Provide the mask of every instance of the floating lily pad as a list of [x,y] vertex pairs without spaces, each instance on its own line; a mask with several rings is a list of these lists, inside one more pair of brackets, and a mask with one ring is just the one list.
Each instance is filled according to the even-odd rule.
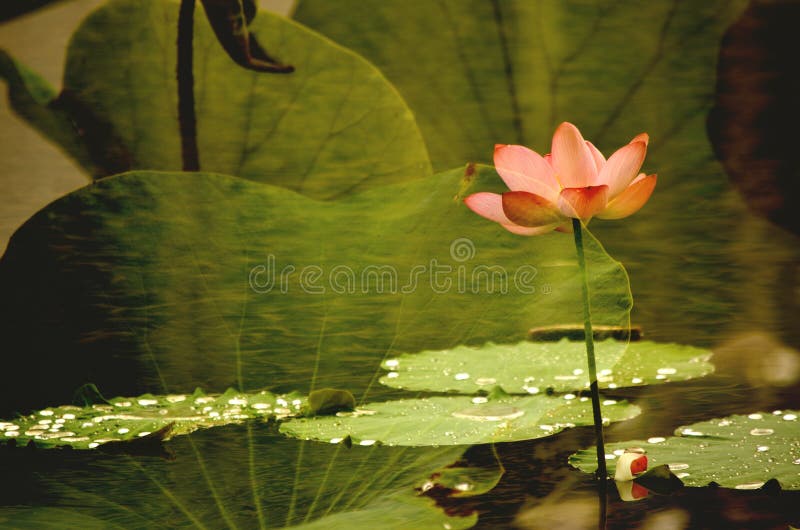
[[[561,392],[589,388],[584,341],[571,341],[564,339],[558,342],[522,342],[511,345],[488,343],[480,347],[460,346],[448,350],[426,351],[416,354],[406,354],[384,361],[382,367],[390,372],[379,380],[385,385],[412,390],[449,391],[471,394],[498,384],[510,393],[537,394],[548,389]],[[601,388],[617,388],[687,380],[712,373],[715,367],[709,362],[711,351],[684,345],[646,341],[620,342],[609,339],[596,343],[598,377]]]
[[[492,399],[484,397],[437,397],[401,400],[366,405],[350,413],[340,413],[333,417],[297,418],[281,425],[280,431],[297,438],[339,443],[349,436],[354,444],[363,445],[377,444],[419,446],[464,445],[525,440],[546,437],[567,428],[592,424],[592,409],[588,398],[566,395],[562,397],[534,396],[508,396]],[[639,408],[626,402],[607,401],[603,409],[604,419],[608,421],[620,421],[634,417],[640,413]]]
[[[639,447],[645,450],[650,467],[667,464],[672,472],[687,486],[705,486],[712,481],[724,487],[740,489],[758,489],[771,479],[777,479],[784,489],[800,489],[800,411],[787,410],[771,412],[737,415],[677,428],[673,437],[652,437],[647,440],[636,440],[606,445],[607,457],[615,456],[608,461],[609,473],[614,475],[616,458],[625,448]],[[570,458],[570,463],[585,472],[595,472],[595,448],[578,452]]]
[[[250,29],[269,54],[296,67],[292,74],[280,75],[247,70],[234,63],[219,44],[199,4],[195,17],[194,52],[194,82],[200,162],[202,170],[231,174],[260,182],[277,184],[320,199],[431,174],[425,145],[410,110],[393,87],[376,68],[357,55],[294,22],[262,10],[252,22]],[[133,169],[181,170],[182,166],[177,108],[176,47],[179,1],[113,0],[92,13],[74,33],[67,54],[62,94],[56,99],[52,87],[22,65],[0,52],[0,78],[7,79],[15,111],[49,138],[57,142],[96,178]]]
[[14,439],[17,445],[33,442],[37,447],[47,448],[69,446],[75,449],[92,449],[110,442],[121,442],[133,440],[164,430],[164,439],[187,434],[197,430],[242,422],[251,419],[275,417],[280,419],[298,414],[305,405],[306,399],[298,394],[275,395],[265,391],[254,393],[242,393],[230,388],[225,394],[206,394],[199,390],[190,395],[180,394],[162,396],[144,395],[134,398],[116,398],[109,400],[107,404],[95,404],[86,407],[68,406],[50,407],[10,421],[0,421],[0,444]]
[[[582,313],[581,290],[572,237],[559,232],[530,239],[516,236],[472,213],[456,196],[499,184],[493,168],[468,166],[411,182],[378,188],[335,201],[317,201],[291,191],[238,178],[204,173],[134,172],[100,180],[47,206],[14,234],[0,263],[0,334],[4,350],[14,352],[14,367],[25,377],[6,377],[0,391],[0,417],[71,401],[74,390],[87,381],[97,381],[108,395],[163,394],[162,380],[171,392],[191,392],[195,387],[224,388],[241,379],[240,388],[306,392],[327,387],[349,389],[360,403],[366,391],[377,392],[381,361],[402,352],[452,348],[458,344],[523,339],[531,326],[579,319]],[[632,301],[625,270],[588,234],[586,240],[594,320],[599,324],[626,325]]]

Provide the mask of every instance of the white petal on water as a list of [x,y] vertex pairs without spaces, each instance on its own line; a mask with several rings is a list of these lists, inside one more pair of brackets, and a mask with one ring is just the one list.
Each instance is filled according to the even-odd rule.
[[675,368],[664,367],[666,368],[659,368],[657,371],[658,374],[665,375],[672,375],[678,372]]
[[666,438],[662,437],[649,437],[647,441],[648,443],[655,444],[662,443],[666,441]]
[[748,415],[748,419],[759,420],[763,418],[762,414],[756,413],[755,413]]
[[459,373],[455,374],[454,379],[457,380],[465,380],[469,379],[470,375],[467,373],[461,372],[463,373]]

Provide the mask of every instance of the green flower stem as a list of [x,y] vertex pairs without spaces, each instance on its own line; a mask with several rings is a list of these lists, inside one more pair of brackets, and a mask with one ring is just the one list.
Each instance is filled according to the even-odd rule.
[[178,111],[181,140],[183,171],[200,171],[197,141],[197,131],[195,109],[193,69],[193,31],[195,4],[195,0],[182,0],[179,13],[177,45],[178,49],[177,68],[178,100]]
[[608,477],[607,473],[603,435],[603,429],[594,348],[593,333],[591,321],[591,312],[587,271],[584,253],[582,227],[580,219],[572,219],[575,245],[581,274],[584,321],[584,335],[585,339],[589,372],[591,397],[595,430],[598,467],[596,473],[597,477],[603,481]]

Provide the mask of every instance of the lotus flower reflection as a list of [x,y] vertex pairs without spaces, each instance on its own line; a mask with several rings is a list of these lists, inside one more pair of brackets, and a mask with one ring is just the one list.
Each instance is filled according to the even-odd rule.
[[645,157],[649,138],[646,132],[638,135],[606,159],[592,143],[584,140],[578,128],[564,121],[553,135],[551,154],[543,156],[521,145],[496,145],[494,153],[495,168],[511,191],[501,194],[483,192],[472,194],[465,199],[465,204],[476,213],[501,225],[512,233],[529,236],[546,233],[553,230],[572,231],[571,219],[579,219],[585,223],[593,217],[604,219],[620,219],[635,213],[647,202],[655,187],[657,177],[639,172]]

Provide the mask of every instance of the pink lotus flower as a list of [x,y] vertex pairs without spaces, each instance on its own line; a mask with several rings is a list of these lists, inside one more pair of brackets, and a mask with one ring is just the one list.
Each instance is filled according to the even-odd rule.
[[543,156],[521,145],[495,145],[494,160],[496,170],[511,191],[501,194],[482,192],[469,195],[464,202],[474,212],[501,225],[512,233],[529,236],[541,234],[555,230],[572,231],[570,219],[577,218],[586,223],[593,217],[604,219],[617,219],[626,217],[636,212],[647,202],[655,187],[657,176],[638,173],[645,157],[649,137],[645,132],[638,135],[606,159],[592,143],[585,141],[578,129],[570,123],[563,122],[553,135],[551,154]]

